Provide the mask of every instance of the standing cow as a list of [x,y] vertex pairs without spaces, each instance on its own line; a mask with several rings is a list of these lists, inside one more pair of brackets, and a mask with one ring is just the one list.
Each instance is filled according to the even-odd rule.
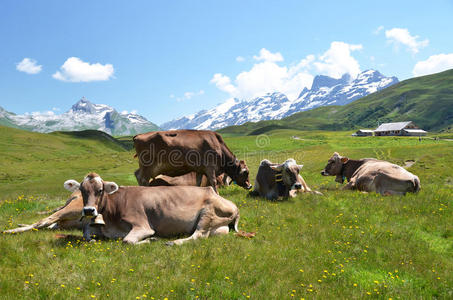
[[289,159],[281,164],[272,163],[266,159],[261,161],[255,181],[254,191],[250,193],[253,196],[259,196],[264,197],[270,200],[274,200],[280,197],[295,197],[297,192],[305,192],[323,195],[316,191],[312,191],[305,182],[305,181],[299,173],[303,165],[298,165],[294,159]]
[[158,175],[179,176],[192,172],[197,172],[197,186],[201,186],[202,175],[206,175],[209,185],[217,191],[216,187],[217,183],[216,177],[225,172],[234,181],[239,185],[247,189],[251,188],[249,181],[249,171],[244,161],[239,161],[227,146],[220,135],[212,131],[184,130],[172,130],[170,131],[159,131],[136,135],[133,139],[137,157],[139,160],[139,169],[134,173],[140,186],[148,186],[151,178],[155,179]]
[[393,164],[389,162],[370,158],[354,160],[341,156],[339,153],[335,152],[324,169],[321,173],[324,176],[336,176],[335,182],[343,183],[346,178],[348,183],[343,189],[356,189],[362,191],[369,192],[373,191],[385,195],[403,195],[409,192],[417,193],[420,189],[420,182],[418,177],[400,166]]
[[218,195],[211,187],[175,186],[146,187],[140,186],[123,186],[119,187],[116,183],[105,181],[97,173],[89,173],[80,184],[74,180],[65,181],[65,186],[68,190],[73,191],[80,189],[83,199],[82,217],[90,219],[103,215],[104,225],[98,227],[105,238],[123,238],[124,242],[135,244],[143,242],[155,237],[166,237],[184,234],[190,234],[189,238],[181,238],[169,243],[179,245],[187,241],[219,234],[227,234],[230,228],[237,232],[239,218],[239,210],[234,203]]

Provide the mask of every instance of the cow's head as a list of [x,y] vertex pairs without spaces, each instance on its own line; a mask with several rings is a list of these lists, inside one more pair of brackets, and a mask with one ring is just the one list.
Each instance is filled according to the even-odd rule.
[[104,195],[104,193],[111,194],[118,190],[118,186],[115,182],[111,182],[103,181],[99,175],[95,173],[89,173],[80,184],[74,180],[68,180],[64,183],[64,187],[70,191],[80,190],[82,195],[83,201],[83,205],[82,216],[92,218],[98,216],[98,206]]
[[328,160],[328,162],[323,171],[321,171],[321,175],[326,176],[336,176],[336,177],[335,181],[341,183],[345,182],[342,173],[344,164],[349,160],[347,157],[343,157],[338,154],[340,153],[335,152],[332,157]]
[[271,165],[270,167],[275,171],[279,173],[281,173],[281,179],[286,187],[290,190],[297,189],[301,189],[302,187],[301,183],[298,180],[298,178],[300,170],[303,166],[304,165],[298,165],[295,160],[291,158],[287,160],[283,163],[279,165]]
[[234,177],[232,177],[236,183],[237,184],[242,187],[246,189],[249,189],[253,186],[250,184],[249,177],[249,170],[244,160],[241,160],[237,162],[238,165],[237,172]]

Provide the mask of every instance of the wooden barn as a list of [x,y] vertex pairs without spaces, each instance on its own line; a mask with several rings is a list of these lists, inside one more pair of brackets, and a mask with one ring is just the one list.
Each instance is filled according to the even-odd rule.
[[424,136],[427,132],[419,128],[411,121],[406,122],[384,123],[378,126],[374,131],[375,136]]

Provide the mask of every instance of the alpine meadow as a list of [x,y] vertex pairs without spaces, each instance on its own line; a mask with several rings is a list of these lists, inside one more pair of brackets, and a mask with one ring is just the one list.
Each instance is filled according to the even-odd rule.
[[[450,298],[453,284],[451,273],[453,266],[452,210],[453,182],[451,167],[453,163],[453,142],[443,139],[396,137],[351,137],[349,132],[274,130],[265,135],[224,138],[232,150],[250,166],[250,178],[254,179],[260,160],[266,158],[279,163],[289,157],[305,165],[300,172],[309,186],[322,192],[323,196],[303,194],[289,200],[272,201],[249,197],[247,191],[234,185],[220,189],[220,194],[239,206],[241,217],[238,228],[257,234],[254,238],[242,238],[232,234],[200,240],[178,247],[165,247],[165,239],[143,245],[131,246],[116,240],[99,240],[90,244],[83,240],[81,231],[67,230],[35,230],[19,234],[2,234],[0,241],[1,261],[0,287],[2,299],[94,298],[135,299],[206,299],[381,298]],[[108,180],[113,180],[122,185],[137,185],[133,173],[137,164],[130,149],[130,138],[112,139],[100,132],[61,133],[41,134],[1,126],[1,182],[0,227],[7,229],[35,222],[43,217],[40,212],[48,212],[64,204],[69,195],[63,188],[63,182],[69,178],[80,179],[89,171],[95,171]],[[408,170],[419,176],[422,187],[420,193],[403,196],[383,196],[373,193],[366,194],[356,191],[343,191],[332,177],[321,177],[320,172],[334,151],[352,158],[373,157],[404,165],[406,161],[416,161]]]
[[0,3],[0,300],[30,299],[197,300],[232,300],[453,299],[453,1],[365,1],[255,0],[97,1],[15,0]]

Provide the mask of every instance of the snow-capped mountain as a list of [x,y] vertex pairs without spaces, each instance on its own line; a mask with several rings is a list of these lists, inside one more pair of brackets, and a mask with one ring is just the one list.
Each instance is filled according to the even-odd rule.
[[76,131],[90,129],[100,130],[113,135],[132,135],[159,129],[158,126],[138,114],[130,113],[119,113],[112,107],[102,104],[93,104],[84,97],[72,106],[70,110],[62,114],[56,114],[51,111],[44,113],[36,113],[20,115],[16,115],[8,112],[0,108],[0,124],[9,125],[5,123],[8,121],[17,127],[33,131],[41,132],[64,131]]
[[319,75],[314,78],[311,89],[304,88],[297,99],[289,99],[283,94],[279,92],[269,93],[263,96],[249,100],[230,99],[216,107],[212,109],[201,111],[193,115],[187,116],[162,124],[160,128],[167,129],[177,129],[181,128],[194,129],[218,129],[226,126],[239,125],[250,121],[254,122],[262,120],[277,119],[283,118],[298,112],[315,108],[320,106],[331,105],[344,105],[365,96],[390,86],[398,82],[397,77],[386,77],[379,72],[374,70],[368,70],[361,73],[353,80],[349,74],[344,74],[341,78],[337,79],[322,75]]

